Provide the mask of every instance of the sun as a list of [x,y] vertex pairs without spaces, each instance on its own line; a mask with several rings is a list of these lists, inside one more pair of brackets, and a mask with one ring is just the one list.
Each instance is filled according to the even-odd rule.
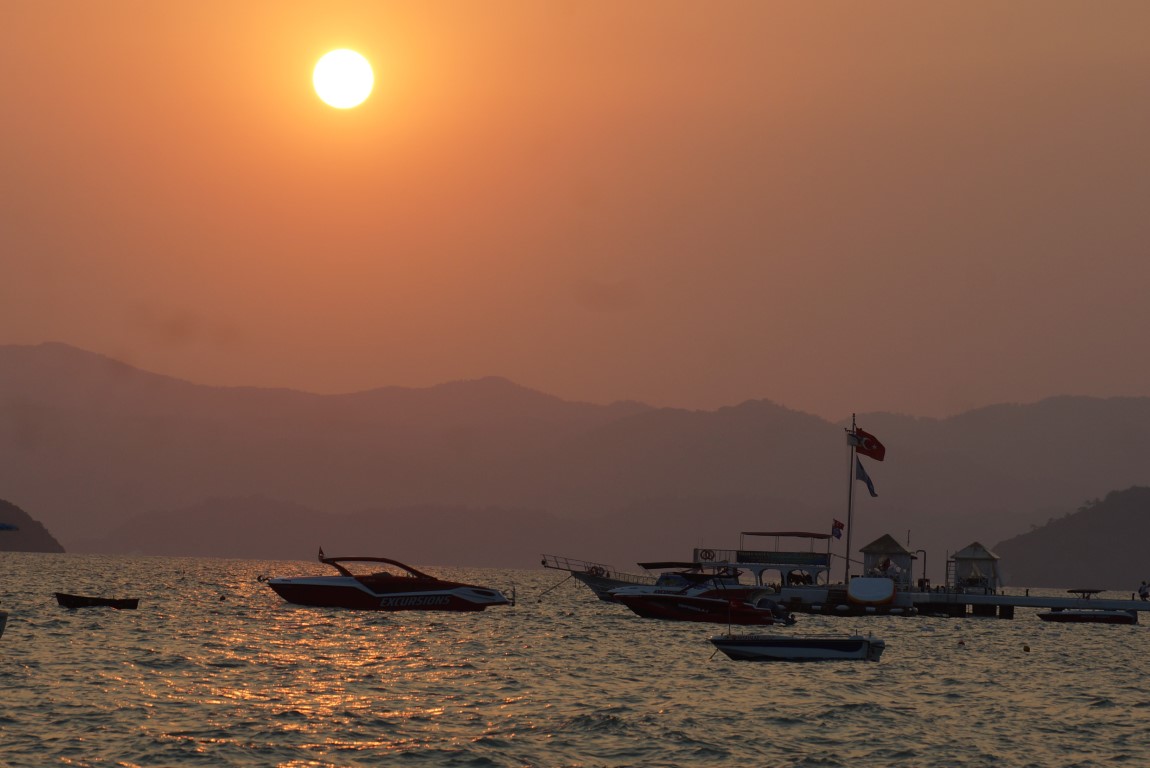
[[313,83],[317,94],[322,101],[335,108],[346,109],[358,106],[370,95],[374,82],[374,76],[370,63],[359,53],[346,49],[338,49],[329,52],[319,59],[313,71]]

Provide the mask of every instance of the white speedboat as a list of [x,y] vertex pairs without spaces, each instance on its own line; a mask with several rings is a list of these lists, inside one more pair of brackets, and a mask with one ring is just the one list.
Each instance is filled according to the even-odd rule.
[[[338,576],[311,576],[267,579],[267,585],[288,602],[310,606],[385,611],[483,611],[487,606],[508,605],[512,602],[497,589],[443,580],[391,559],[375,557],[353,557],[331,558],[324,557],[321,550],[319,561],[336,568]],[[347,563],[369,563],[383,570],[362,574],[355,574],[347,567]]]
[[776,634],[752,634],[742,635],[724,634],[711,637],[711,642],[733,660],[758,661],[813,661],[836,660],[861,660],[878,661],[885,648],[885,643],[882,639],[869,635],[839,635],[807,636]]

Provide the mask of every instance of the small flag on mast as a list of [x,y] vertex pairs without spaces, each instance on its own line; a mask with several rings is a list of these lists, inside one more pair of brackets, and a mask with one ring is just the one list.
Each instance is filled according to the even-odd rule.
[[855,447],[856,452],[860,454],[874,459],[877,461],[884,461],[886,448],[879,440],[869,433],[861,429],[856,427],[853,432],[848,432],[848,443]]
[[844,524],[836,519],[833,519],[832,530],[832,535],[837,539],[841,538],[844,527]]
[[860,460],[856,456],[856,468],[855,479],[863,481],[866,485],[871,496],[873,497],[877,497],[877,492],[876,492],[872,481],[862,464]]

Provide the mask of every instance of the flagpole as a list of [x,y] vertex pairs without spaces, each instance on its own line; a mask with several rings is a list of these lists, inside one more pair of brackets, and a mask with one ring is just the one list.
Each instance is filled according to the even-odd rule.
[[[848,442],[850,446],[848,472],[848,506],[846,532],[846,551],[844,571],[844,584],[849,584],[851,564],[850,559],[854,489],[855,483],[855,442],[848,437]],[[854,435],[856,427],[854,413],[852,413],[852,423],[849,435]]]

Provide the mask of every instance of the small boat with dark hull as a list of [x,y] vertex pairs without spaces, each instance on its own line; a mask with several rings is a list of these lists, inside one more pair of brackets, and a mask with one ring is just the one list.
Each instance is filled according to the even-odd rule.
[[[0,636],[2,636],[8,618],[8,614],[6,611],[0,610]],[[0,531],[19,530],[17,526],[6,523],[0,523]]]
[[[396,611],[447,611],[462,612],[481,611],[490,606],[509,605],[513,602],[496,589],[440,579],[392,559],[376,557],[324,557],[321,549],[319,561],[337,569],[338,575],[326,575],[267,579],[267,585],[289,603],[317,607],[336,607],[357,610]],[[356,574],[347,566],[354,563],[366,563],[382,570]]]
[[109,607],[120,610],[134,610],[138,608],[139,599],[124,599],[84,596],[56,592],[55,597],[59,605],[66,608],[73,609],[92,607]]
[[1090,603],[1098,603],[1094,598],[1104,590],[1075,588],[1066,591],[1078,597],[1077,604],[1071,607],[1056,607],[1037,613],[1040,619],[1047,622],[1060,623],[1095,623],[1132,625],[1138,623],[1138,611],[1125,609],[1094,607]]
[[1038,616],[1042,621],[1057,623],[1095,623],[1132,625],[1138,623],[1138,616],[1136,611],[1097,609],[1055,608],[1048,611],[1039,612]]
[[741,635],[725,634],[710,637],[712,644],[733,660],[748,661],[803,661],[858,660],[878,661],[885,648],[885,641],[874,636],[848,635],[803,636],[778,634],[755,634]]

